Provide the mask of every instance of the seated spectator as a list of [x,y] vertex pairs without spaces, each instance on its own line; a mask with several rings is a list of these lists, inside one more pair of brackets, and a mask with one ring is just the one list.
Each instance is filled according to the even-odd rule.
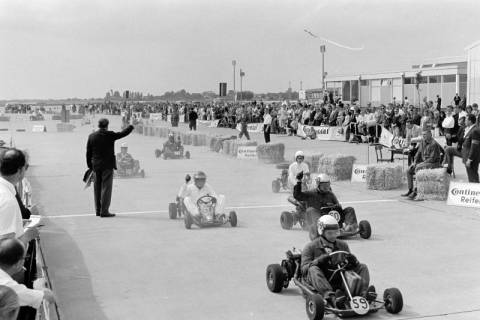
[[459,118],[459,128],[456,134],[456,138],[457,146],[447,146],[445,149],[445,155],[443,163],[443,167],[445,167],[448,174],[450,174],[453,172],[454,158],[456,156],[461,158],[463,157],[462,152],[462,147],[465,140],[465,135],[466,127],[472,126],[476,123],[476,119],[474,120],[475,115],[468,115],[466,122],[464,117]]
[[409,166],[407,173],[408,191],[407,193],[402,195],[412,200],[415,200],[417,193],[416,189],[413,188],[413,177],[419,170],[426,169],[430,169],[437,168],[441,167],[441,155],[443,151],[439,144],[434,140],[432,134],[431,129],[423,130],[423,140],[419,143],[419,147],[417,152],[415,156],[413,164]]
[[409,146],[408,159],[408,165],[411,165],[412,162],[418,149],[417,145],[422,139],[422,132],[421,128],[417,125],[413,124],[413,123],[412,119],[407,119],[406,122],[406,135],[407,145]]
[[20,308],[18,295],[16,294],[14,290],[6,286],[0,285],[0,319],[7,320],[16,320],[19,312],[19,308]]
[[25,257],[25,247],[18,239],[5,239],[0,241],[0,285],[9,287],[15,291],[18,296],[20,306],[29,306],[38,309],[44,299],[49,303],[55,302],[54,296],[51,290],[47,289],[40,290],[30,289],[12,279],[12,275],[16,274],[22,270]]

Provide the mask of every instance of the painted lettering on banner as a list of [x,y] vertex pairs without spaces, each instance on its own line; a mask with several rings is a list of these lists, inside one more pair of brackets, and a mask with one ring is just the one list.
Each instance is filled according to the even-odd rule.
[[365,164],[353,164],[352,171],[351,182],[366,182],[366,173],[367,165]]
[[154,121],[161,120],[162,120],[162,113],[150,113],[149,117],[151,121],[152,120]]
[[239,145],[237,151],[237,158],[240,159],[255,160],[257,159],[257,155],[256,146],[243,146]]
[[447,205],[460,206],[467,207],[480,208],[480,184],[474,183],[470,183],[450,182],[448,195],[447,200]]

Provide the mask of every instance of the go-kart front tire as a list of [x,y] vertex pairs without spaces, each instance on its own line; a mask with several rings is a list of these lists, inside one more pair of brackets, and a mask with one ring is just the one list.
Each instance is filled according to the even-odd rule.
[[292,216],[291,212],[285,211],[281,213],[281,215],[280,220],[282,228],[286,230],[288,230],[292,229],[294,221],[293,214]]
[[389,288],[384,291],[384,299],[385,307],[386,311],[392,314],[396,314],[400,312],[403,308],[403,298],[401,293],[399,289],[395,288]]
[[232,227],[236,227],[238,222],[237,220],[237,216],[235,211],[231,211],[229,214],[229,218],[230,224]]
[[280,190],[280,182],[278,180],[274,180],[273,182],[272,180],[272,189],[273,193],[278,193]]
[[186,159],[190,159],[190,152],[188,151],[185,152],[185,157]]
[[359,224],[359,231],[360,237],[364,239],[368,239],[370,238],[372,233],[371,226],[369,222],[365,220],[361,220]]
[[169,203],[169,218],[172,219],[176,219],[177,217],[177,207],[176,203]]
[[187,229],[191,229],[191,227],[193,223],[193,219],[190,214],[191,213],[186,212],[184,218],[184,222],[186,230]]
[[266,280],[268,289],[272,292],[277,293],[281,292],[284,286],[285,278],[285,274],[284,274],[282,266],[278,264],[272,264],[267,267],[266,272]]
[[307,315],[310,320],[321,320],[324,318],[325,310],[324,300],[322,296],[318,294],[315,294],[307,296],[306,301],[306,311]]

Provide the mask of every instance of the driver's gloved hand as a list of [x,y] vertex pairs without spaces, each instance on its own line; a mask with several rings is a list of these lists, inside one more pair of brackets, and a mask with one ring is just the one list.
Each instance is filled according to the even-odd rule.
[[328,254],[324,254],[316,258],[313,262],[313,264],[319,266],[319,267],[328,265],[330,263],[331,259],[330,255]]
[[296,179],[298,180],[302,180],[304,175],[303,171],[302,171],[296,175]]
[[358,266],[359,264],[359,262],[355,255],[351,254],[349,255],[348,255],[346,259],[348,263],[348,266],[354,268]]

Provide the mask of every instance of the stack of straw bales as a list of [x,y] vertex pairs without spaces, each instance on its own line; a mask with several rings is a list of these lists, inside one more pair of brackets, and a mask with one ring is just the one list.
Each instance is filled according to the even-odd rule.
[[417,193],[417,198],[427,200],[445,200],[447,199],[450,180],[450,175],[447,174],[445,168],[439,168],[437,169],[428,169],[420,170],[416,173]]
[[284,157],[285,147],[283,143],[274,144],[268,143],[270,144],[264,144],[257,146],[257,154],[259,161],[266,163],[277,163],[282,162],[284,161]]
[[325,155],[320,157],[318,165],[318,173],[324,173],[330,176],[332,180],[336,181],[343,180],[350,180],[351,178],[353,164],[356,159],[352,156],[338,154],[336,155]]
[[318,172],[319,164],[320,166],[320,160],[323,156],[323,154],[315,154],[311,155],[307,155],[305,158],[305,162],[309,165],[310,172]]
[[378,164],[371,164],[367,166],[366,173],[366,183],[368,189],[377,190],[387,190],[396,189],[400,187],[402,183],[402,178],[403,174],[401,165],[390,163],[380,163]]

